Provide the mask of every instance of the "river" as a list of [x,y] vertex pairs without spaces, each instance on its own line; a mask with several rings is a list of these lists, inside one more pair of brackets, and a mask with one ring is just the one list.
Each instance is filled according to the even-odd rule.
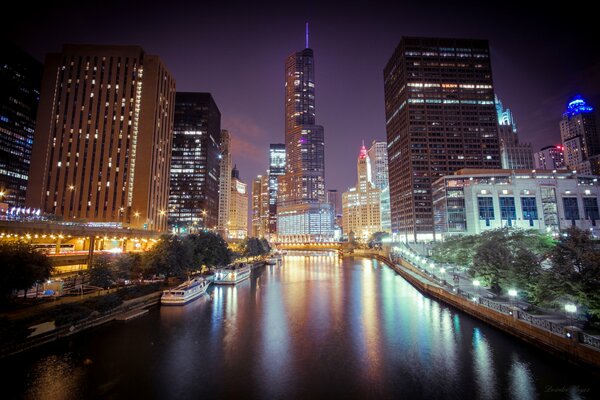
[[470,399],[600,398],[598,377],[528,345],[486,324],[420,293],[388,267],[376,260],[327,256],[287,255],[282,265],[260,268],[254,271],[251,279],[235,287],[211,287],[205,296],[183,307],[156,307],[144,316],[126,323],[116,322],[59,342],[2,361],[2,398],[55,399],[109,398],[180,399],[216,398],[297,399],[339,398]]

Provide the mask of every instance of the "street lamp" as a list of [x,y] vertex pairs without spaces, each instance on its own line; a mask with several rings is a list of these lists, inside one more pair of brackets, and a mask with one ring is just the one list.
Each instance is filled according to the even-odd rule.
[[473,284],[477,289],[477,295],[480,299],[480,294],[479,290],[480,282],[479,280],[475,280],[474,279]]
[[566,312],[569,317],[569,324],[572,325],[572,321],[573,315],[577,312],[577,308],[576,305],[572,304],[566,304],[564,307]]
[[515,297],[516,297],[518,293],[517,290],[513,289],[509,289],[508,292],[510,298],[511,306],[513,305],[513,301]]
[[440,272],[442,276],[442,283],[445,287],[446,282],[445,281],[445,275],[446,269],[443,267],[441,267],[440,270]]

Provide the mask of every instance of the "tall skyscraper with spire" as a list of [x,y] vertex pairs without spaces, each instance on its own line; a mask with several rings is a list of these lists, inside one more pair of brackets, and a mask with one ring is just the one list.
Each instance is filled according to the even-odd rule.
[[286,155],[286,173],[280,179],[280,190],[277,201],[277,229],[279,239],[285,241],[314,241],[325,240],[333,234],[331,207],[325,202],[324,128],[316,123],[314,55],[313,50],[308,47],[308,23],[306,34],[306,48],[289,56],[285,63],[285,133]]

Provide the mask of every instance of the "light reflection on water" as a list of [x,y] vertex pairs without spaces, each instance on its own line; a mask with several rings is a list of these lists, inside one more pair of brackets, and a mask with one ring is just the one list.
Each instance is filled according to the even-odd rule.
[[[311,257],[291,255],[285,257],[283,264],[254,271],[251,279],[236,287],[218,286],[210,289],[208,294],[186,306],[154,309],[145,317],[124,324],[116,323],[63,342],[23,355],[1,365],[6,378],[8,398],[75,399],[90,397],[169,398],[390,398],[531,399],[550,396],[557,398],[596,398],[598,387],[593,385],[594,378],[581,368],[574,367],[531,348],[511,337],[421,294],[391,270],[374,260],[330,257]],[[548,389],[557,388],[557,393],[549,393]]]

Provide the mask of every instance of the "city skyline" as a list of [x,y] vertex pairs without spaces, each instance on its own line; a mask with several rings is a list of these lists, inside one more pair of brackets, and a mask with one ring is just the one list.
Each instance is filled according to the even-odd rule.
[[[464,18],[460,16],[462,7],[439,6],[436,14],[457,16],[456,23],[435,27],[440,17],[431,17],[414,6],[407,6],[402,18],[394,19],[395,8],[374,7],[363,15],[357,7],[350,7],[336,18],[327,6],[318,8],[309,4],[305,10],[292,17],[287,14],[289,6],[267,7],[259,6],[248,13],[236,8],[227,14],[233,28],[228,34],[214,30],[225,16],[221,6],[210,6],[203,14],[208,21],[200,27],[178,28],[154,34],[148,21],[158,20],[159,12],[149,7],[141,15],[144,23],[118,24],[122,17],[117,15],[110,29],[86,30],[85,20],[66,29],[54,29],[47,35],[40,35],[52,18],[46,16],[58,11],[48,10],[28,16],[33,21],[18,28],[19,16],[8,23],[9,38],[38,59],[43,59],[44,54],[58,51],[63,44],[73,42],[137,44],[154,54],[159,54],[176,79],[178,91],[205,91],[213,94],[223,113],[223,127],[232,131],[234,157],[245,176],[254,176],[266,170],[269,143],[280,141],[284,128],[282,109],[283,88],[280,82],[284,72],[281,64],[290,51],[304,44],[304,23],[309,20],[311,28],[310,45],[318,55],[316,79],[320,83],[317,120],[327,128],[326,147],[326,189],[344,190],[353,185],[353,159],[346,156],[343,146],[327,145],[345,142],[360,144],[361,138],[383,140],[385,136],[385,118],[383,114],[383,66],[402,35],[486,38],[490,42],[496,91],[518,120],[520,138],[533,142],[533,150],[560,143],[558,124],[565,103],[579,93],[595,107],[600,103],[597,77],[600,73],[600,56],[582,50],[590,46],[593,27],[581,20],[550,27],[547,22],[560,12],[552,8],[521,10],[511,17],[513,24],[507,28],[505,15],[500,11],[491,12],[482,6],[472,7]],[[169,16],[179,15],[178,26],[184,26],[187,19],[181,7],[173,6],[168,12]],[[485,17],[486,24],[460,24],[466,17],[476,21]],[[577,24],[580,41],[567,40]],[[569,60],[558,60],[555,55],[561,51],[570,53]],[[92,18],[99,18],[111,8],[102,6]],[[353,103],[342,101],[352,93],[361,93]],[[243,68],[232,61],[240,57],[245,60]],[[260,88],[260,101],[254,101],[258,88]],[[207,39],[192,42],[186,37]],[[526,55],[528,64],[518,63]],[[531,79],[542,69],[542,77]],[[541,17],[532,20],[538,10]],[[421,29],[419,22],[429,22]],[[349,66],[339,72],[341,64]],[[60,13],[72,13],[61,8]],[[361,60],[354,61],[358,53]]]

